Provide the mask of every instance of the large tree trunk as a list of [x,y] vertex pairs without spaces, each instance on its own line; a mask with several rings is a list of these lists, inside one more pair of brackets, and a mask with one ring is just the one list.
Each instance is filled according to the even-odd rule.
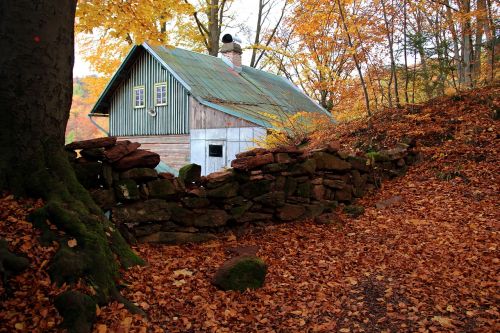
[[[52,278],[60,283],[75,281],[82,277],[97,291],[94,299],[101,304],[115,298],[123,301],[114,284],[118,274],[118,266],[113,256],[117,255],[123,265],[128,266],[141,263],[140,259],[132,252],[121,236],[106,218],[92,200],[88,193],[77,181],[64,150],[64,138],[72,97],[72,70],[74,58],[74,19],[76,0],[1,0],[0,5],[0,120],[0,189],[10,191],[16,194],[43,198],[47,205],[33,216],[33,220],[41,226],[48,220],[66,233],[67,237],[76,238],[78,246],[71,248],[66,246],[67,239],[59,239],[60,248],[51,265]],[[68,327],[75,324],[67,321]]]

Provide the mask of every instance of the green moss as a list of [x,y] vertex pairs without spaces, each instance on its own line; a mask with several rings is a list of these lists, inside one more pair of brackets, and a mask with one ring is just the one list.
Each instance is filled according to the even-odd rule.
[[267,270],[267,266],[260,258],[252,256],[245,256],[243,257],[235,258],[234,263],[229,266],[221,268],[221,269],[216,276],[214,282],[217,286],[223,290],[230,290],[245,291],[247,288],[252,289],[256,289],[263,286]]
[[306,181],[307,182],[302,183],[297,186],[297,195],[300,197],[309,198],[311,195],[311,187],[312,187],[310,183]]
[[365,210],[363,206],[355,205],[349,205],[344,208],[344,212],[349,215],[356,218],[357,217],[363,214]]
[[369,159],[374,162],[385,162],[389,161],[389,157],[385,154],[380,152],[375,152],[369,152],[364,155]]
[[79,279],[84,276],[84,273],[87,269],[87,264],[83,255],[72,250],[63,244],[59,250],[55,255],[49,267],[48,272],[51,278],[51,281],[60,286],[65,283],[72,284],[78,282]]
[[55,305],[58,311],[64,319],[62,327],[67,329],[69,333],[87,333],[92,331],[92,326],[96,316],[96,304],[92,297],[76,291],[67,291],[55,297]]

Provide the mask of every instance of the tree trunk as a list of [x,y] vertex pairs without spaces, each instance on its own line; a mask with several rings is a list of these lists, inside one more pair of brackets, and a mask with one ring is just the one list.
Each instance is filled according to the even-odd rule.
[[[116,289],[115,280],[118,275],[118,266],[113,256],[118,255],[122,265],[127,266],[143,263],[130,249],[121,236],[95,204],[88,193],[78,182],[64,150],[64,136],[72,99],[72,70],[74,58],[74,19],[76,0],[8,0],[0,1],[0,46],[3,51],[0,56],[0,149],[0,189],[10,191],[17,195],[39,197],[45,200],[46,206],[33,215],[34,222],[43,227],[48,220],[66,233],[67,237],[75,238],[78,244],[74,249],[66,246],[67,239],[59,239],[60,247],[51,265],[52,278],[62,283],[84,278],[96,291],[95,300],[102,304],[112,299],[124,300]],[[68,257],[80,263],[78,270],[68,266]]]
[[[367,111],[368,116],[371,117],[371,113],[369,97],[368,93],[362,72],[360,63],[359,62],[354,49],[352,55],[359,77],[362,87],[365,100],[365,104]],[[353,49],[353,44],[352,40],[346,21],[340,0],[337,0],[338,7],[340,16],[342,21],[343,27],[348,39],[348,44],[351,49]]]

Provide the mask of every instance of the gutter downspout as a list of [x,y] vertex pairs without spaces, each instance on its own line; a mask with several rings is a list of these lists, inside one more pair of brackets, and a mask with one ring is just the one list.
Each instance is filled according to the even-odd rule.
[[107,136],[109,136],[109,132],[108,132],[102,127],[94,121],[92,117],[94,115],[91,113],[89,114],[88,115],[89,119],[93,125],[94,125]]

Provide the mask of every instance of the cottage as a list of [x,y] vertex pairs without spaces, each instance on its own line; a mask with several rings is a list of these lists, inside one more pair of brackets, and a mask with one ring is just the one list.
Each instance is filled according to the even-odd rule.
[[157,152],[161,157],[163,162],[176,169],[190,162],[200,164],[204,175],[229,165],[235,155],[255,145],[255,140],[263,137],[271,126],[271,119],[282,119],[300,111],[327,113],[285,78],[242,65],[241,60],[242,48],[229,34],[224,36],[220,58],[176,48],[144,44],[133,47],[103,92],[89,115],[90,119],[97,116],[109,117],[109,135],[140,142],[144,148]]

